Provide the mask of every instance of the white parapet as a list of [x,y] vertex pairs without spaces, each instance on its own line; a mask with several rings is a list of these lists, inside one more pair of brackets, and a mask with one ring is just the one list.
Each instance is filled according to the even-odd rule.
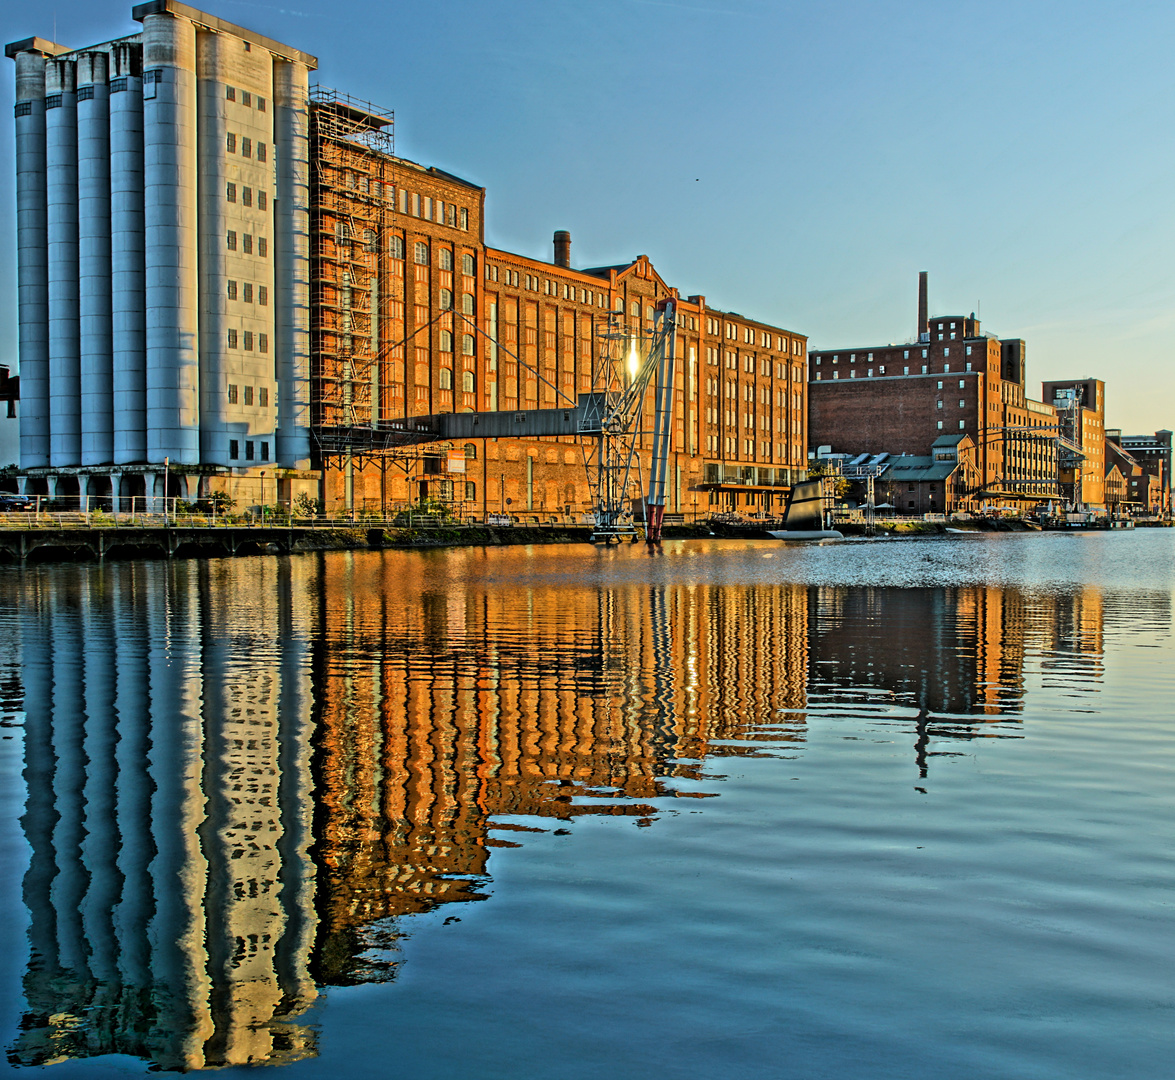
[[113,462],[113,383],[111,263],[110,148],[108,61],[106,52],[86,52],[77,57],[78,221],[80,350],[81,465],[97,465]]
[[47,239],[45,111],[45,59],[40,52],[28,51],[16,55],[16,165],[19,361],[21,384],[20,431],[20,467],[25,468],[47,467],[50,462],[49,409],[48,254]]
[[77,122],[75,64],[71,60],[53,59],[46,61],[46,189],[48,249],[50,465],[55,466],[77,466],[80,462],[80,332],[79,307]]
[[308,468],[310,456],[310,283],[309,130],[308,68],[300,62],[274,59],[274,132],[278,161],[278,195],[275,237],[277,260],[276,319],[276,371],[278,383],[279,419],[277,458],[282,467]]
[[199,460],[199,401],[197,196],[195,30],[190,20],[170,13],[148,14],[143,18],[144,180],[146,297],[148,462],[195,462]]
[[146,366],[146,297],[144,253],[144,183],[142,78],[137,72],[138,44],[118,43],[111,49],[110,122],[111,299],[113,336],[113,359],[114,460],[118,465],[147,460]]

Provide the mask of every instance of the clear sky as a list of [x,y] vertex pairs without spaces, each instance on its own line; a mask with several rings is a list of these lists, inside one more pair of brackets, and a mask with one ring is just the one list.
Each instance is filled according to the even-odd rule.
[[[1030,394],[1039,395],[1041,380],[1093,376],[1107,380],[1108,423],[1137,433],[1175,427],[1175,137],[1175,4],[963,0],[899,3],[720,0],[438,0],[427,3],[320,0],[212,0],[194,5],[319,56],[318,81],[396,111],[396,153],[487,186],[487,242],[549,260],[554,229],[571,230],[573,265],[596,265],[648,254],[667,281],[720,307],[806,333],[815,348],[904,342],[915,332],[917,271],[929,270],[931,315],[979,312],[986,330],[1027,339]],[[136,30],[128,3],[112,0],[0,0],[5,42],[39,33],[76,48]],[[0,86],[0,360],[16,358],[11,61]]]

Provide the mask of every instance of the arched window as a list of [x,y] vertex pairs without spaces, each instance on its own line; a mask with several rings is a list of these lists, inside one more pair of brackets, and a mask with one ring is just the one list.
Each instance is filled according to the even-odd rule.
[[470,481],[465,481],[465,499],[471,502],[476,501],[477,495],[477,489],[476,482]]
[[473,443],[468,443],[464,445],[464,455],[467,460],[477,460],[477,446]]
[[467,293],[462,294],[462,312],[467,315],[475,315],[475,303],[473,294]]
[[442,390],[452,390],[452,369],[448,368],[441,368],[439,372],[439,385]]
[[466,370],[463,374],[463,391],[466,393],[473,393],[475,390],[475,376],[474,372],[470,370]]
[[428,265],[429,259],[428,245],[423,242],[416,242],[414,249],[414,260],[417,265]]
[[441,270],[451,271],[453,268],[453,253],[451,249],[445,248],[441,248],[439,252],[439,265]]
[[404,259],[404,243],[402,238],[398,236],[393,236],[390,241],[389,249],[391,257],[397,259]]
[[619,297],[614,297],[614,307],[613,309],[617,312],[623,312],[623,300]]
[[467,253],[462,255],[462,272],[468,276],[473,276],[475,272],[475,263],[473,255]]
[[441,330],[439,338],[440,342],[440,352],[453,352],[453,336],[451,332],[447,330]]
[[453,295],[450,290],[441,288],[439,301],[441,310],[451,310],[453,305]]
[[474,337],[470,334],[464,334],[462,337],[462,354],[466,356],[474,356]]
[[632,301],[630,304],[629,313],[631,317],[640,317],[640,304],[636,301]]

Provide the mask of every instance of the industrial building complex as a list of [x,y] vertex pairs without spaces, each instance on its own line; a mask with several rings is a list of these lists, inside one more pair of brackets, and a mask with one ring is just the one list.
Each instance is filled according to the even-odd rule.
[[[1027,394],[1024,341],[984,334],[975,315],[929,317],[923,274],[916,339],[907,344],[818,351],[808,357],[805,334],[710,307],[702,294],[679,292],[644,254],[602,267],[574,267],[569,233],[555,231],[550,262],[486,246],[484,187],[395,155],[393,113],[310,81],[316,57],[171,0],[151,0],[132,9],[141,30],[85,49],[33,37],[5,47],[15,64],[20,374],[3,385],[11,416],[19,395],[20,490],[56,498],[226,500],[240,507],[279,504],[358,512],[437,502],[467,515],[599,515],[587,433],[604,446],[603,393],[619,371],[603,358],[673,336],[657,380],[626,421],[637,476],[658,462],[664,511],[772,514],[817,454],[854,476],[889,485],[896,513],[1032,507],[1050,499],[1099,511],[1170,506],[1170,432],[1107,441],[1104,384],[1096,379],[1046,382],[1039,401]],[[625,472],[625,499],[644,489]]]

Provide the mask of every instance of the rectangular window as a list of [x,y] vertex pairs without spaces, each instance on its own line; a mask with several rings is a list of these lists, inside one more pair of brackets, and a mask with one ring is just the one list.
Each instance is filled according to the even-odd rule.
[[242,205],[248,207],[252,206],[252,190],[248,187],[242,187],[241,198]]
[[267,257],[267,238],[263,237],[258,237],[258,255],[263,258]]
[[960,430],[964,430],[965,425],[965,421],[960,419],[959,424],[959,428]]
[[253,286],[250,282],[243,285],[243,299],[245,303],[253,303]]
[[239,440],[229,440],[229,458],[235,460],[239,458]]
[[226,149],[228,153],[236,153],[236,137],[235,133],[228,133],[226,136]]
[[229,203],[236,203],[236,185],[233,183],[227,183],[226,188],[226,198]]
[[413,193],[411,197],[411,215],[418,218],[421,216],[421,197],[419,193]]
[[260,333],[258,336],[258,348],[261,353],[266,354],[268,353],[268,337],[266,333]]
[[259,407],[268,407],[269,402],[268,399],[268,387],[262,387],[258,389],[258,403]]
[[254,443],[251,441],[246,441],[245,446],[245,456],[246,460],[254,460]]
[[460,229],[467,231],[469,227],[469,216],[468,209],[462,208],[460,211]]
[[268,293],[267,286],[261,284],[258,288],[258,303],[262,306],[267,306],[268,302]]
[[269,443],[265,441],[260,442],[261,454],[261,461],[269,461]]
[[928,373],[928,365],[922,365],[921,368],[921,373],[924,374]]
[[426,220],[433,220],[433,198],[425,196],[424,201],[424,211],[423,215]]
[[243,234],[242,237],[243,252],[246,254],[252,254],[253,246],[253,238],[251,234]]
[[[244,386],[244,405],[251,406],[254,404],[254,388],[251,386]],[[246,334],[246,340],[250,337],[248,331]]]
[[235,329],[227,329],[227,342],[228,348],[233,349],[237,348],[238,342],[238,331]]
[[[243,346],[244,350],[251,351],[253,348],[253,340],[254,336],[252,331],[244,331],[243,337],[244,341]],[[246,404],[251,404],[251,390],[246,387]]]
[[260,96],[256,98],[256,108],[261,112],[266,112],[266,99]]
[[241,104],[246,107],[251,107],[251,94],[246,91],[242,91],[241,96]]
[[237,233],[233,230],[229,230],[227,233],[227,249],[233,251],[237,250]]
[[937,429],[942,431],[943,427],[943,421],[938,421],[937,424]]
[[231,101],[235,101],[236,99],[235,88],[231,86],[226,86],[226,100]]
[[238,404],[238,386],[235,384],[228,384],[228,402],[231,404]]
[[259,141],[256,145],[256,159],[260,162],[265,162],[267,158],[267,151],[266,144]]
[[238,295],[238,283],[234,280],[228,280],[227,285],[227,291],[228,299],[232,300],[236,300]]
[[252,142],[250,138],[246,137],[242,137],[240,142],[241,150],[241,155],[246,158],[251,157],[252,147]]
[[267,209],[267,194],[265,190],[258,189],[257,194],[257,205],[259,209],[263,211]]

